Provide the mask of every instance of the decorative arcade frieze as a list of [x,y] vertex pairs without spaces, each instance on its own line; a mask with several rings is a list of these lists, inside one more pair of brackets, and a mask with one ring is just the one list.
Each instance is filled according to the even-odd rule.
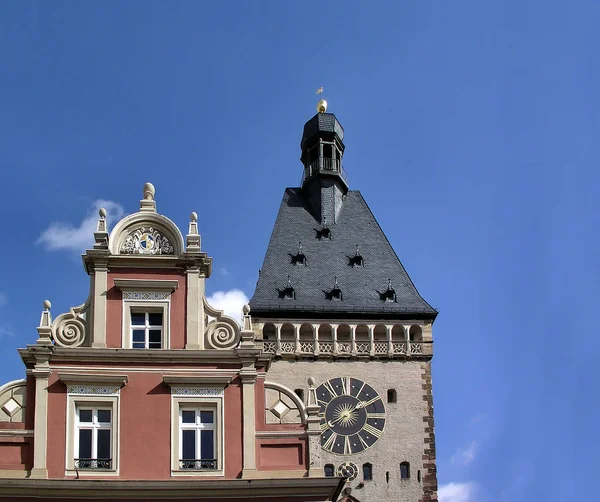
[[432,355],[431,326],[416,324],[359,324],[263,323],[262,328],[263,348],[264,352],[283,357],[361,357],[390,358]]

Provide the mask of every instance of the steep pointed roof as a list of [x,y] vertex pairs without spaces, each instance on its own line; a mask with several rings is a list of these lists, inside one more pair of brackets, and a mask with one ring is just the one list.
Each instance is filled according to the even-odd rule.
[[[419,294],[359,191],[349,191],[346,195],[336,224],[329,227],[329,235],[322,233],[323,227],[315,218],[303,191],[299,188],[286,188],[256,288],[250,303],[253,315],[264,317],[284,317],[309,318],[313,317],[392,318],[433,319],[438,313]],[[294,259],[298,251],[300,241],[305,260]],[[341,294],[334,294],[336,281]],[[355,260],[358,251],[363,260]],[[294,294],[288,294],[290,285]]]

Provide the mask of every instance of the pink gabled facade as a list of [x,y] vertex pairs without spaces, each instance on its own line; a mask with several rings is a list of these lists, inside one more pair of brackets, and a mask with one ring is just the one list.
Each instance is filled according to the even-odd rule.
[[25,378],[0,386],[0,500],[59,497],[128,499],[142,496],[149,499],[226,500],[236,497],[269,501],[275,492],[288,500],[335,500],[344,480],[323,477],[321,469],[310,469],[310,448],[318,446],[318,406],[306,404],[293,390],[267,379],[272,356],[264,352],[262,340],[256,338],[248,306],[244,307],[242,326],[206,302],[205,282],[211,275],[212,260],[201,248],[195,212],[191,216],[188,232],[185,238],[171,220],[157,213],[153,185],[146,183],[139,211],[120,220],[109,235],[105,210],[100,210],[94,245],[82,258],[90,280],[90,295],[83,304],[53,318],[49,301],[45,301],[36,342],[19,351],[25,365]]

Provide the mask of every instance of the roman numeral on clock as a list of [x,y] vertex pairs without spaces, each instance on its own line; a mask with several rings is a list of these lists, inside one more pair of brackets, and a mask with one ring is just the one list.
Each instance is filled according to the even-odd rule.
[[344,447],[344,454],[352,454],[351,444],[350,442],[350,438],[349,436],[345,436]]
[[378,429],[367,423],[363,426],[362,430],[367,433],[377,438],[381,437],[382,433],[382,431]]
[[368,401],[364,402],[362,407],[365,408],[377,401],[381,399],[380,396],[376,396]]
[[332,433],[326,441],[322,446],[323,448],[327,450],[331,450],[337,438],[337,434],[334,432],[332,432]]
[[385,419],[386,417],[385,413],[367,413],[367,419]]
[[325,381],[323,384],[323,385],[328,392],[329,392],[332,397],[336,397],[338,395],[329,381]]
[[341,378],[342,390],[343,394],[348,395],[350,394],[351,383],[350,378],[351,377],[343,377]]

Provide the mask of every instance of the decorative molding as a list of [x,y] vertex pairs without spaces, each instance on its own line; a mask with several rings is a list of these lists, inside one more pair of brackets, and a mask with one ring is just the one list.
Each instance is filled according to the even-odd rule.
[[68,394],[75,395],[111,395],[120,394],[120,386],[105,386],[83,385],[68,385]]
[[30,437],[34,435],[34,430],[22,429],[0,429],[0,437]]
[[206,334],[208,345],[212,348],[221,350],[234,348],[239,344],[240,338],[239,328],[235,322],[228,322],[228,319],[212,321],[207,327]]
[[224,388],[213,388],[199,387],[185,386],[187,387],[171,386],[171,394],[174,396],[182,396],[205,397],[222,397],[224,393]]
[[152,301],[161,300],[169,300],[171,296],[171,292],[165,292],[153,291],[155,292],[147,291],[123,291],[123,300],[148,300]]
[[270,439],[293,438],[306,438],[308,433],[304,430],[276,430],[270,431],[256,431],[256,437],[262,439]]
[[162,255],[170,255],[174,254],[174,248],[170,240],[160,231],[151,226],[149,227],[142,226],[131,232],[125,239],[121,245],[119,251],[120,254]]
[[179,284],[177,280],[156,280],[134,279],[115,278],[114,281],[115,287],[121,291],[140,292],[147,290],[154,290],[174,292],[178,287]]
[[209,304],[204,295],[203,302],[205,312],[214,319],[207,325],[205,333],[205,341],[209,347],[218,350],[231,349],[235,348],[239,345],[241,336],[240,327],[236,320],[228,316],[224,315],[223,311],[216,309]]
[[83,345],[86,340],[88,329],[86,315],[90,302],[90,296],[85,303],[76,307],[72,307],[69,312],[62,314],[55,318],[52,324],[52,336],[56,345],[60,346],[73,348]]
[[270,389],[275,390],[287,396],[297,406],[300,416],[302,423],[306,423],[307,415],[305,406],[303,402],[295,392],[291,389],[284,385],[274,382],[265,380],[264,386],[265,390]]

